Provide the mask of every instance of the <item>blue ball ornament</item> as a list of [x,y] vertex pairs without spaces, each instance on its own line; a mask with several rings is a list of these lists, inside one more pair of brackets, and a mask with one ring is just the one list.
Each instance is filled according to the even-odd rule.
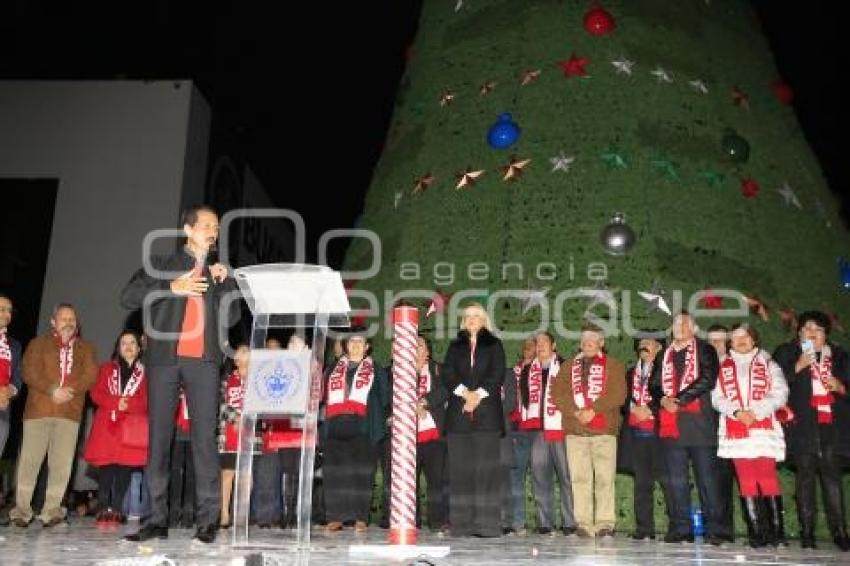
[[510,113],[501,113],[494,124],[490,127],[487,137],[488,144],[495,149],[506,149],[515,144],[519,138],[521,131],[518,125],[513,121]]

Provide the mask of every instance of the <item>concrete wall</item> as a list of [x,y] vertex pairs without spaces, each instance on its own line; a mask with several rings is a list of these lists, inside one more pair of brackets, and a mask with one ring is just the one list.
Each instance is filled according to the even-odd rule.
[[[177,226],[184,184],[193,196],[201,192],[205,177],[209,108],[203,103],[192,113],[193,85],[187,81],[17,82],[0,82],[0,177],[23,178],[59,178],[59,187],[38,330],[45,331],[53,303],[68,301],[78,305],[85,336],[96,344],[100,360],[106,358],[127,314],[118,304],[119,292],[134,270],[141,265],[141,241],[151,229]],[[193,131],[190,137],[190,115]]]

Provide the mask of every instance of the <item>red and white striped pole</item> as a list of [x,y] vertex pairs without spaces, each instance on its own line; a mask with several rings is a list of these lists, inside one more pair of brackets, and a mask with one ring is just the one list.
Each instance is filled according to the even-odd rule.
[[417,377],[415,364],[418,324],[418,309],[411,306],[400,306],[393,309],[393,412],[391,448],[391,492],[389,541],[391,544],[412,545],[416,544],[416,462],[417,416],[415,407],[417,399]]

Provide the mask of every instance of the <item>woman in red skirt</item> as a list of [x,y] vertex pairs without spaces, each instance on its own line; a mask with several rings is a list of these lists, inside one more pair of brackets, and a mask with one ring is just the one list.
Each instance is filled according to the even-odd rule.
[[133,471],[146,465],[148,456],[147,419],[147,382],[144,367],[139,359],[141,351],[139,335],[132,331],[125,331],[118,337],[111,361],[101,365],[96,386],[89,392],[97,408],[83,458],[99,469],[99,493],[98,500],[100,508],[97,518],[98,523],[124,523],[126,519],[122,512],[122,505]]

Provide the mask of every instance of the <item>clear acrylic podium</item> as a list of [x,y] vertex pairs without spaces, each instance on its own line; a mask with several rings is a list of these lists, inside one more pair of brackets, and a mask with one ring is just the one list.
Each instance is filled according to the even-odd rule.
[[[245,385],[246,393],[239,428],[239,441],[235,477],[232,545],[242,547],[287,548],[309,549],[310,541],[315,450],[317,443],[317,420],[322,387],[325,342],[329,327],[348,327],[350,309],[340,274],[324,266],[297,264],[265,264],[236,269],[234,275],[253,316],[250,346],[253,353],[269,355],[263,350],[269,329],[290,329],[304,336],[310,352],[299,355],[304,360],[303,371],[291,371],[284,376],[287,383],[300,379],[306,382],[293,385],[306,387],[306,393],[294,404],[290,402],[285,412],[271,408],[262,402],[262,396],[251,399],[252,381],[256,376],[253,366]],[[251,541],[249,525],[253,462],[258,418],[265,417],[297,417],[303,424],[297,508],[297,526],[295,538],[281,536],[279,545],[265,542],[259,545]]]

